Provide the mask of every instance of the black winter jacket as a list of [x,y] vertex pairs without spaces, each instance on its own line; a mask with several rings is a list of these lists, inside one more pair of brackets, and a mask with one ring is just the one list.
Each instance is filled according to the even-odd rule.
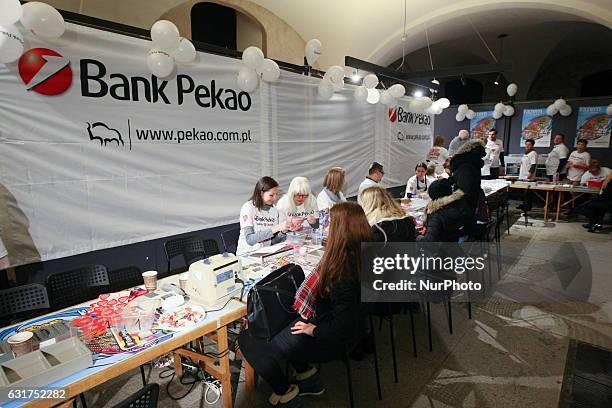
[[475,213],[476,207],[477,209],[479,192],[481,189],[480,185],[481,175],[481,168],[484,164],[482,159],[486,154],[484,146],[480,140],[471,140],[461,146],[455,155],[451,158],[451,179],[456,189],[463,190],[465,200]]
[[475,216],[465,199],[465,195],[461,190],[457,190],[452,195],[443,197],[432,201],[427,205],[425,210],[427,218],[426,221],[426,234],[419,237],[419,241],[434,242],[457,242],[460,236],[470,235],[472,227],[475,223]]
[[412,217],[406,217],[399,219],[384,220],[371,227],[375,242],[414,242],[416,234],[415,229],[414,222]]

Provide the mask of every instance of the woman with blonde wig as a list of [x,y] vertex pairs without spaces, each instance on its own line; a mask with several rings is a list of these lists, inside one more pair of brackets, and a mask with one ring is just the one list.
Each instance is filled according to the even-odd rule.
[[368,221],[371,226],[375,241],[382,242],[414,242],[416,237],[414,222],[412,217],[408,216],[402,208],[391,196],[385,189],[375,186],[364,190],[362,194],[362,205]]

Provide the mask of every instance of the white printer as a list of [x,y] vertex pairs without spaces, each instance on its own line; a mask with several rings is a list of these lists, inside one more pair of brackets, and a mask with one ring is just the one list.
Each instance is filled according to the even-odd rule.
[[226,300],[236,292],[241,287],[236,282],[236,275],[241,269],[241,262],[237,255],[227,253],[215,255],[193,263],[189,266],[189,277],[186,290],[187,294],[194,303],[200,303],[207,306],[212,306]]

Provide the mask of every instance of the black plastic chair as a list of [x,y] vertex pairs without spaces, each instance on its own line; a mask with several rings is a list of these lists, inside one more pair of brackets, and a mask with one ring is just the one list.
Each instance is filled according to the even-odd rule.
[[183,256],[186,268],[192,263],[210,256],[215,255],[220,253],[216,240],[212,239],[203,240],[195,235],[191,235],[166,241],[164,244],[165,253],[167,260],[167,274],[170,275],[171,260],[179,256]]
[[14,320],[22,320],[31,317],[33,311],[37,311],[40,314],[44,313],[44,309],[49,309],[50,305],[46,287],[40,284],[28,284],[0,291],[0,321],[7,324]]
[[55,273],[48,276],[46,281],[46,285],[50,300],[51,305],[53,309],[58,309],[78,304],[95,298],[100,294],[109,290],[109,281],[106,267],[102,265],[90,265],[67,271]]
[[159,389],[159,385],[155,383],[150,383],[123,401],[113,407],[115,408],[154,408],[158,406]]
[[115,292],[143,284],[142,271],[137,267],[129,266],[131,267],[127,267],[118,269],[108,272],[108,276],[110,283],[110,291]]
[[231,253],[236,253],[240,232],[240,228],[232,228],[234,229],[227,230],[222,232],[221,235],[225,251]]

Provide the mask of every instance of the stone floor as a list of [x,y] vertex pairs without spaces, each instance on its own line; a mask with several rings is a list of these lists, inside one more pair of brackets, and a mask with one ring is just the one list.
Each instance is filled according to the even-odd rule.
[[[612,349],[612,235],[608,232],[591,234],[581,227],[581,221],[572,222],[544,223],[536,217],[532,226],[525,227],[516,215],[509,235],[503,234],[504,256],[517,255],[519,260],[506,267],[494,293],[484,302],[473,304],[473,318],[468,320],[466,304],[453,304],[454,334],[449,333],[443,304],[432,305],[433,335],[433,352],[428,351],[426,320],[422,313],[416,314],[418,357],[413,356],[408,317],[403,315],[396,318],[395,333],[400,382],[394,384],[388,322],[384,324],[377,337],[384,400],[377,400],[372,357],[353,362],[355,394],[358,407],[557,407],[561,388],[569,339],[574,338]],[[332,407],[349,406],[345,371],[342,364],[330,363],[323,366],[321,373],[328,390],[322,397],[305,397],[306,407]],[[99,386],[85,395],[90,408],[112,406],[140,388],[140,374],[136,370]],[[571,269],[564,274],[555,269],[556,252],[545,249],[550,242],[578,242],[561,248],[577,248],[587,252],[591,272],[576,275]],[[184,399],[177,401],[170,399],[166,390],[167,379],[159,379],[160,370],[152,370],[149,380],[162,384],[159,407],[198,407],[211,406],[202,400],[206,385],[200,383]],[[257,395],[250,401],[245,394],[242,376],[237,363],[235,406],[240,407],[265,407],[270,390],[264,381],[259,381]],[[171,394],[176,395],[188,390],[175,379],[170,386]],[[521,253],[512,254],[513,244],[522,244]],[[522,299],[516,302],[515,295]]]

